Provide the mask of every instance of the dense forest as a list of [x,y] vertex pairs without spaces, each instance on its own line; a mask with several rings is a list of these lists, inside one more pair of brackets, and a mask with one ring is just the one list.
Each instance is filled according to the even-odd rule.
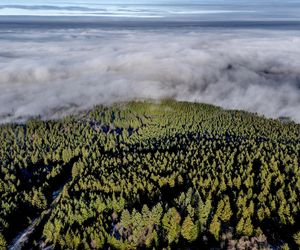
[[108,107],[98,106],[89,111],[59,120],[44,121],[37,119],[21,124],[7,124],[0,127],[0,249],[213,249],[299,249],[300,243],[300,125],[288,120],[268,119],[244,111],[226,110],[214,106],[165,100],[160,102],[140,101],[112,105]]

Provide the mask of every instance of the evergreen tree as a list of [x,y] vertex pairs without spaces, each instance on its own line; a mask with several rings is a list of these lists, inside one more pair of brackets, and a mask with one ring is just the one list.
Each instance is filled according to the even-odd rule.
[[165,237],[170,245],[171,244],[174,242],[177,242],[178,238],[180,234],[180,225],[181,217],[180,215],[175,208],[170,208],[167,212],[163,217],[162,221],[162,225],[165,230]]
[[221,225],[220,221],[219,221],[217,216],[214,216],[212,222],[210,224],[209,230],[210,232],[215,238],[217,240],[219,239],[219,235],[221,227]]
[[0,232],[0,248],[1,250],[5,250],[7,246],[7,245],[6,241],[4,237]]
[[192,242],[196,240],[198,236],[198,229],[197,225],[195,225],[190,217],[191,216],[187,216],[183,222],[181,229],[181,234],[187,241]]
[[294,240],[295,242],[298,246],[300,249],[300,231],[298,232],[295,234],[294,234],[293,238],[294,236]]

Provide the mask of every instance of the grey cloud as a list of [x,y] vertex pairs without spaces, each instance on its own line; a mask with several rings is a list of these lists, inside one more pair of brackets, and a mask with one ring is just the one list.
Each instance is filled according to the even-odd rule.
[[101,10],[105,10],[103,9],[98,9],[85,7],[75,6],[64,6],[46,5],[15,5],[11,4],[9,5],[0,5],[0,9],[12,9],[31,10],[61,10],[80,11],[90,11]]
[[230,109],[243,109],[270,117],[288,116],[300,123],[300,36],[282,31],[276,33],[261,31],[246,32],[242,31],[231,32],[209,31],[186,32],[180,31],[107,31],[91,30],[63,30],[36,32],[24,32],[18,35],[20,39],[14,40],[15,34],[8,35],[5,40],[0,40],[0,122],[20,121],[33,116],[40,116],[45,119],[58,117],[90,108],[97,104],[108,104],[135,99],[172,97],[181,100],[211,103]]

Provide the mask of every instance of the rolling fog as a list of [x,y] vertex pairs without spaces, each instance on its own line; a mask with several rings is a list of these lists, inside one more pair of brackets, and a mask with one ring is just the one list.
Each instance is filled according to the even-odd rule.
[[109,104],[120,101],[149,98],[158,99],[168,97],[186,101],[215,104],[228,109],[240,109],[258,113],[270,117],[287,116],[300,123],[300,35],[294,31],[234,30],[209,29],[181,30],[171,29],[141,30],[67,29],[37,30],[33,29],[15,30],[1,30],[0,44],[0,122],[25,121],[28,117],[39,116],[45,119],[56,118],[93,107],[98,104]]

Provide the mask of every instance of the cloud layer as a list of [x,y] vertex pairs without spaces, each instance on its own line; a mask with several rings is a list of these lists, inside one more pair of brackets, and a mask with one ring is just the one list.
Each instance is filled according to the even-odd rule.
[[140,1],[126,1],[122,3],[107,3],[91,1],[85,2],[72,0],[68,2],[46,2],[46,4],[41,1],[22,4],[15,1],[5,4],[6,2],[0,4],[0,16],[70,16],[103,17],[136,18],[142,19],[143,18],[156,18],[154,19],[167,18],[175,19],[182,18],[190,18],[197,19],[201,17],[207,18],[210,17],[214,19],[217,18],[227,18],[234,14],[237,17],[249,13],[253,14],[257,11],[249,10],[244,10],[245,6],[220,5],[219,7],[212,5],[191,2],[189,3],[180,1],[172,4],[162,1],[141,3]]
[[94,0],[88,0],[84,1],[80,0],[26,0],[0,0],[0,17],[7,16],[60,16],[103,17],[111,19],[117,18],[128,19],[138,19],[142,20],[146,19],[169,20],[196,20],[213,21],[220,20],[224,21],[241,20],[261,20],[270,20],[274,21],[283,20],[300,21],[300,5],[299,1],[293,0],[285,0],[284,2],[280,0],[255,0],[249,1],[225,0],[106,0],[102,1]]
[[253,31],[237,31],[227,32],[218,30],[194,31],[144,31],[132,30],[115,31],[91,30],[56,30],[8,32],[0,38],[0,116],[0,122],[21,121],[29,117],[38,116],[45,118],[53,118],[90,108],[97,104],[107,104],[139,98],[158,98],[170,97],[182,100],[210,103],[231,109],[243,109],[270,117],[288,116],[300,123],[300,35],[282,31],[278,32]]

